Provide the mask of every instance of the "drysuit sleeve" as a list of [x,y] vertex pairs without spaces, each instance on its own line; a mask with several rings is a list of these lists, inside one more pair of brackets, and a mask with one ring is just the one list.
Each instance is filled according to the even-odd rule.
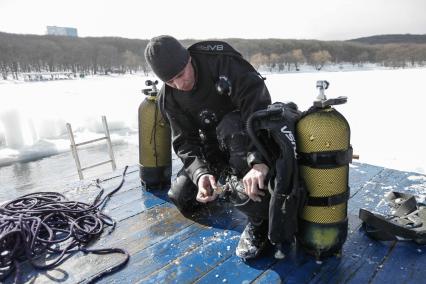
[[164,88],[160,91],[159,98],[159,106],[162,113],[167,120],[171,128],[172,140],[172,146],[176,154],[181,160],[183,162],[184,168],[187,174],[196,185],[200,176],[204,174],[210,173],[207,162],[203,154],[200,136],[197,128],[191,127],[193,124],[184,112],[174,103],[172,99],[166,99]]
[[[251,72],[244,73],[237,77],[233,85],[234,89],[231,94],[231,99],[236,106],[240,109],[242,120],[246,123],[251,114],[259,110],[267,108],[267,106],[271,104],[271,98],[268,90],[263,80],[257,72],[253,71]],[[259,163],[263,163],[264,161],[263,157],[253,144],[250,144],[247,159],[249,166]]]

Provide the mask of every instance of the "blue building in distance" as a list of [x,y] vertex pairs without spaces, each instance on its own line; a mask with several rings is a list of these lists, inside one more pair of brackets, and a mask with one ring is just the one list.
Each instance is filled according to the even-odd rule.
[[66,27],[48,26],[47,27],[47,35],[67,36],[70,37],[78,37],[77,30],[76,28]]

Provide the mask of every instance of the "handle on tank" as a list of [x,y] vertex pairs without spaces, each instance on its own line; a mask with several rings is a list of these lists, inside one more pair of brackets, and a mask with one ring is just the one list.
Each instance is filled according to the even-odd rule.
[[284,110],[281,108],[270,108],[272,109],[267,108],[269,109],[260,110],[256,112],[255,112],[251,115],[250,116],[247,121],[246,128],[247,132],[253,143],[267,162],[269,166],[273,165],[271,157],[270,157],[265,148],[260,141],[256,135],[253,125],[255,120],[266,117],[270,117],[268,116],[283,114]]

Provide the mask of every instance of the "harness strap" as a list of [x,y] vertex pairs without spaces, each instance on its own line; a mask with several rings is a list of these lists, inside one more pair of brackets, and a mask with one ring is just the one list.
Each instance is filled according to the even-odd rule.
[[324,197],[315,197],[309,196],[307,200],[307,205],[310,206],[315,206],[322,207],[331,206],[339,204],[346,202],[349,198],[350,194],[350,191],[349,186],[346,191],[342,193],[335,195]]
[[351,146],[347,150],[333,151],[321,152],[303,153],[299,153],[299,160],[300,164],[314,168],[333,168],[342,166],[348,164],[352,162],[353,150]]
[[189,47],[188,48],[189,51],[193,52],[209,54],[223,54],[242,57],[242,55],[231,46],[227,43],[222,41],[202,41],[194,44]]

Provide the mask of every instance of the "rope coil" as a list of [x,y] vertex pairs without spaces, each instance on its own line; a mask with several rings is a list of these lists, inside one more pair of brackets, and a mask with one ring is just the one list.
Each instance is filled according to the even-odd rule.
[[3,205],[0,209],[0,281],[3,281],[15,271],[15,284],[20,282],[21,273],[19,263],[27,259],[35,269],[50,269],[60,264],[74,253],[80,251],[84,253],[106,254],[111,253],[121,253],[125,255],[125,259],[116,265],[101,272],[86,281],[91,283],[110,273],[114,272],[122,268],[129,261],[129,253],[119,248],[87,249],[86,247],[100,236],[106,226],[111,227],[111,232],[115,227],[115,221],[101,211],[111,196],[122,187],[128,167],[126,166],[122,175],[121,183],[107,195],[103,196],[104,190],[97,179],[96,186],[101,189],[92,204],[76,201],[69,201],[64,195],[54,192],[40,192],[24,195]]

